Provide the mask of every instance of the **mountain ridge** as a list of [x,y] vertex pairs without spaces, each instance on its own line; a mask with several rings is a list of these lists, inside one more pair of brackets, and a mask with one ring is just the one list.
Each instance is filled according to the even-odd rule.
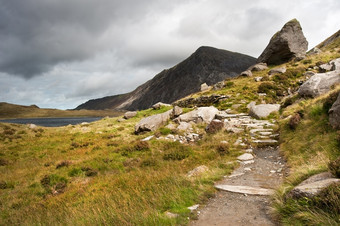
[[186,96],[199,91],[201,83],[206,83],[212,85],[227,78],[235,77],[240,73],[256,62],[256,58],[243,54],[207,46],[203,46],[198,49],[186,59],[173,67],[162,71],[146,82],[138,87],[133,91],[129,93],[111,96],[90,100],[78,106],[76,109],[114,109],[137,110],[149,108],[155,103],[160,102],[171,103]]

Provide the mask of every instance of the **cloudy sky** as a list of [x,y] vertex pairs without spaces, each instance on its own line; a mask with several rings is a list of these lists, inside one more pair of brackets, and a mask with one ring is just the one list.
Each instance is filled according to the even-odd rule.
[[202,45],[217,47],[258,57],[266,46],[273,34],[292,18],[299,20],[311,48],[340,29],[340,0],[287,0],[283,1],[257,0],[123,0],[0,0],[0,101],[26,105],[36,104],[40,107],[67,109],[73,108],[89,99],[128,92],[150,79],[157,73],[182,61]]

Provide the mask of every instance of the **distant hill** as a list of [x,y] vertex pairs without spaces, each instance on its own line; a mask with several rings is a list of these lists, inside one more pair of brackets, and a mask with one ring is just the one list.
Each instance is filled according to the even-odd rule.
[[328,38],[316,46],[318,48],[322,50],[332,50],[340,47],[340,30],[338,31]]
[[38,106],[34,105],[27,106],[12,104],[4,102],[0,102],[0,119],[19,118],[24,118],[47,117],[77,117],[96,116],[100,117],[101,116],[118,116],[122,114],[122,112],[115,111],[111,110],[103,110],[99,111],[89,110],[67,110],[49,109],[39,108]]
[[171,103],[188,95],[199,91],[201,83],[206,83],[212,85],[227,78],[234,77],[252,65],[256,63],[256,59],[250,56],[225,50],[205,46],[199,48],[187,59],[175,66],[167,70],[163,70],[152,79],[143,84],[130,93],[119,95],[105,97],[103,98],[90,100],[83,104],[79,105],[76,109],[116,109],[137,110],[149,108],[154,104],[158,102]]

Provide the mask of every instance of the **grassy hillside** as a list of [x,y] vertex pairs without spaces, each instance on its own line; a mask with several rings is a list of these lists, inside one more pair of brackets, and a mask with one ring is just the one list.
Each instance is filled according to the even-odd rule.
[[69,110],[47,109],[40,108],[34,105],[29,106],[25,106],[12,104],[1,102],[0,105],[0,119],[19,118],[25,118],[48,117],[74,117],[97,116],[117,116],[122,115],[122,112],[115,111],[111,110]]

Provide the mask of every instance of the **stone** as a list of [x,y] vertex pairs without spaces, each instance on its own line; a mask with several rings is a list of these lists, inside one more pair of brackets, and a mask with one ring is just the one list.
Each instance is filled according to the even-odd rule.
[[308,54],[309,55],[317,55],[321,53],[322,52],[319,48],[315,47],[309,51]]
[[129,119],[134,117],[138,114],[137,113],[136,111],[129,111],[125,113],[123,117],[126,119]]
[[37,128],[37,125],[33,124],[29,124],[28,127],[28,128],[33,129]]
[[335,129],[340,129],[340,92],[336,100],[329,111],[329,119],[331,126]]
[[154,131],[163,126],[167,123],[170,118],[171,112],[172,114],[172,109],[168,111],[163,113],[154,115],[144,118],[138,123],[135,126],[135,133],[139,133],[145,131]]
[[224,88],[225,84],[225,83],[226,82],[223,81],[219,82],[213,85],[213,90],[219,90],[223,88]]
[[241,161],[247,161],[255,159],[253,158],[255,157],[251,154],[249,153],[245,153],[240,156],[236,158]]
[[316,74],[315,72],[311,71],[307,71],[302,75],[310,77]]
[[176,218],[180,215],[173,213],[172,213],[168,211],[167,211],[164,213],[167,217],[172,218]]
[[218,109],[212,106],[208,107],[200,107],[192,111],[185,114],[183,114],[176,118],[176,121],[183,122],[205,123],[209,123],[214,119],[216,114],[219,112]]
[[199,166],[192,170],[187,173],[187,177],[195,177],[200,176],[206,172],[210,170],[209,169],[207,166],[203,165]]
[[319,68],[322,72],[331,71],[333,71],[340,70],[340,58],[338,58],[333,60],[332,60],[329,62],[325,64],[320,65]]
[[182,108],[178,106],[174,106],[173,110],[172,111],[171,118],[175,118],[182,114],[183,113],[183,109]]
[[206,91],[210,89],[210,85],[209,87],[206,83],[202,83],[204,84],[201,84],[201,89],[202,93],[204,91]]
[[161,102],[159,102],[155,104],[151,107],[155,110],[160,109],[162,107],[167,107],[172,106],[170,104],[166,104]]
[[323,73],[318,73],[314,75],[299,87],[298,93],[300,96],[307,97],[311,97],[313,98],[321,95],[326,93],[330,91],[332,86],[335,84],[340,83],[340,71],[333,71],[329,72]]
[[198,209],[200,205],[198,204],[194,205],[187,208],[192,212]]
[[256,64],[250,67],[248,70],[253,71],[262,71],[268,69],[268,67],[266,63],[261,63],[263,62]]
[[245,70],[247,71],[243,71],[240,75],[241,76],[248,77],[252,77],[252,72],[249,70]]
[[152,135],[150,136],[149,136],[141,140],[142,141],[147,141],[151,140],[154,136]]
[[224,127],[224,122],[220,121],[222,120],[217,119],[213,119],[205,129],[207,133],[208,133],[212,134],[217,132],[223,129]]
[[277,140],[269,139],[265,139],[263,140],[253,140],[252,142],[260,146],[273,146],[277,145],[278,141]]
[[327,187],[333,183],[340,183],[340,179],[334,178],[330,178],[328,179],[320,180],[313,182],[301,185],[296,186],[289,194],[290,197],[297,198],[306,197],[311,198],[319,194],[321,190],[322,190]]
[[178,125],[177,130],[182,131],[188,131],[191,127],[192,129],[192,125],[190,123],[186,122],[180,122],[179,127]]
[[171,130],[175,130],[177,127],[177,125],[173,123],[170,123],[165,127]]
[[119,122],[123,122],[127,120],[124,118],[120,118],[116,121]]
[[269,71],[269,75],[278,74],[282,74],[286,72],[286,67],[281,67],[277,68],[274,68]]
[[268,117],[271,113],[276,112],[278,112],[280,109],[280,105],[278,104],[262,104],[256,105],[255,102],[251,102],[249,105],[249,115],[250,115],[255,118],[260,119],[260,118],[264,118]]
[[267,196],[275,194],[273,189],[268,189],[257,187],[244,186],[230,185],[216,185],[215,188],[225,191],[250,195],[262,195]]
[[273,36],[270,41],[268,45],[259,57],[258,56],[257,62],[264,62],[271,65],[276,65],[284,63],[294,58],[298,58],[300,59],[304,57],[308,48],[308,43],[302,31],[300,23],[295,19],[293,19],[285,24],[282,29]]
[[254,80],[255,82],[259,82],[262,81],[263,77],[255,77]]
[[333,173],[328,172],[322,172],[324,173],[319,173],[309,177],[309,178],[300,183],[299,186],[300,186],[312,183],[319,181],[323,181],[322,180],[334,178],[335,177],[331,174]]

